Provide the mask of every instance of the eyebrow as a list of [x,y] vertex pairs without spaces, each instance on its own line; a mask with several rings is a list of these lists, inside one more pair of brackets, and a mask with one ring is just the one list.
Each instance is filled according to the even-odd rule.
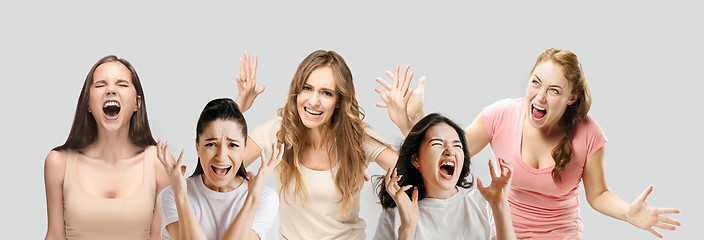
[[542,81],[535,73],[534,75],[538,80],[542,82]]
[[[241,141],[234,139],[233,139],[229,137],[227,137],[227,140],[232,142],[236,142],[238,143]],[[214,137],[212,138],[205,139],[205,141],[215,141],[219,139]]]
[[[321,87],[318,89],[329,91],[334,93],[335,91],[333,89],[322,87]],[[305,84],[304,82],[304,86],[307,86],[313,88],[315,87],[313,85],[308,83],[307,81]]]

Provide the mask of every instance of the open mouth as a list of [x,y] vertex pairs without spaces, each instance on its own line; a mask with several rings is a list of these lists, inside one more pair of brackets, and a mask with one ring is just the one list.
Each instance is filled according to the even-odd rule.
[[211,168],[216,176],[218,177],[222,177],[226,176],[229,172],[231,170],[232,166],[219,166],[211,165]]
[[323,112],[321,111],[315,111],[310,109],[306,107],[304,107],[304,111],[312,115],[318,116],[323,114]]
[[531,113],[532,116],[537,120],[542,120],[546,114],[548,112],[543,108],[534,104],[532,104]]
[[106,101],[103,105],[103,111],[106,118],[111,119],[115,119],[117,118],[121,108],[119,102],[112,100],[108,100],[110,101]]
[[446,161],[442,162],[439,168],[439,171],[442,176],[448,179],[451,179],[455,172],[455,163],[452,161]]

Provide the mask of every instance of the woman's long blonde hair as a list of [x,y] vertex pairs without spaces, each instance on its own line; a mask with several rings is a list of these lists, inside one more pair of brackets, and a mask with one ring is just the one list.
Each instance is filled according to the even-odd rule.
[[[276,136],[279,143],[285,143],[285,149],[282,161],[277,168],[281,185],[279,191],[281,197],[288,203],[291,198],[302,203],[306,201],[308,196],[302,181],[300,161],[301,153],[308,140],[309,129],[301,122],[297,107],[297,98],[310,74],[315,70],[322,67],[330,67],[334,73],[337,101],[336,108],[329,122],[323,125],[323,139],[329,143],[328,155],[332,158],[336,152],[338,169],[334,175],[334,181],[342,198],[337,202],[342,204],[342,210],[341,215],[347,217],[351,206],[358,207],[354,200],[355,195],[360,194],[364,181],[369,180],[365,174],[366,166],[365,160],[366,156],[362,144],[366,137],[374,138],[365,134],[365,125],[362,121],[364,114],[357,101],[351,72],[344,60],[340,55],[332,51],[317,50],[306,57],[299,65],[292,79],[286,104],[278,110],[278,115],[282,117],[281,129]],[[294,188],[289,190],[289,183],[295,182]]]

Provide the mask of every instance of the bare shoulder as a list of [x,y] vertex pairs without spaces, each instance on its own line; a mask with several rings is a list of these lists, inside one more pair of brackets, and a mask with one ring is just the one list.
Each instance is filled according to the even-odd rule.
[[145,157],[146,161],[151,161],[154,166],[155,175],[157,187],[157,193],[167,186],[170,185],[168,177],[166,171],[156,155],[156,147],[154,146],[150,146],[146,148],[152,151],[145,151],[145,154],[150,154]]
[[50,180],[63,181],[67,158],[68,154],[68,150],[51,150],[45,160],[45,169],[44,167],[45,175],[45,179]]

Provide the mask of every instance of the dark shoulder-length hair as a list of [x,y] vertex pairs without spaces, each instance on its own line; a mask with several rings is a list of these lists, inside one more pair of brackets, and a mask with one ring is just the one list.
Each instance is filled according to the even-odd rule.
[[[418,156],[421,145],[425,138],[428,130],[432,127],[441,123],[445,123],[452,127],[457,133],[461,141],[463,154],[463,165],[456,186],[464,188],[471,188],[473,185],[473,178],[467,178],[470,174],[470,156],[464,131],[454,122],[441,114],[433,113],[426,116],[416,123],[400,147],[398,160],[395,167],[398,175],[402,176],[398,183],[401,186],[411,185],[418,188],[418,199],[421,200],[426,197],[426,190],[423,182],[423,178],[418,169],[413,166],[412,160]],[[375,187],[381,204],[384,209],[387,209],[396,207],[396,203],[386,190],[384,176],[376,176]],[[413,189],[411,188],[406,191],[409,197],[411,196]]]
[[[244,146],[246,146],[247,132],[247,124],[244,117],[237,104],[231,98],[221,98],[215,99],[207,103],[200,115],[196,128],[196,142],[198,143],[200,139],[200,136],[204,131],[206,127],[216,120],[220,119],[225,120],[232,121],[240,126],[244,140]],[[200,159],[198,158],[197,164],[193,174],[190,176],[192,177],[203,174],[204,170],[200,163]],[[244,164],[241,164],[236,174],[248,180]]]
[[100,59],[90,70],[85,80],[79,97],[73,122],[68,138],[64,144],[56,147],[52,150],[80,150],[95,142],[98,133],[97,128],[97,124],[93,116],[88,111],[90,95],[90,89],[94,80],[94,72],[100,65],[110,62],[118,62],[124,65],[130,72],[132,84],[136,90],[137,96],[141,101],[137,111],[133,113],[130,119],[129,130],[129,139],[135,145],[141,148],[147,148],[145,147],[157,144],[153,137],[149,125],[146,107],[146,101],[141,83],[134,67],[126,60],[113,55],[109,55]]

